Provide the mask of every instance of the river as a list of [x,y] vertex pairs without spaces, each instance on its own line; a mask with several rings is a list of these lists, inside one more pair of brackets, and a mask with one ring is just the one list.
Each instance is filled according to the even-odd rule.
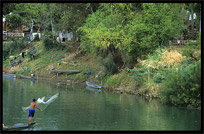
[[201,126],[201,110],[183,108],[179,108],[169,105],[159,103],[157,100],[148,100],[134,95],[116,94],[104,91],[100,92],[88,89],[83,86],[78,85],[58,86],[54,82],[42,81],[33,81],[26,79],[7,78],[3,77],[3,123],[8,126],[17,126],[23,124],[28,123],[28,113],[22,110],[22,107],[30,106],[29,105],[33,98],[42,98],[44,95],[48,98],[59,92],[58,98],[53,102],[42,112],[36,109],[35,116],[36,124],[29,128],[20,130],[23,131],[35,131],[39,130],[42,131],[46,130],[50,131],[55,130],[59,131],[63,130],[69,131],[78,130],[132,130],[137,131],[141,130],[145,131],[154,130],[193,130],[200,130]]

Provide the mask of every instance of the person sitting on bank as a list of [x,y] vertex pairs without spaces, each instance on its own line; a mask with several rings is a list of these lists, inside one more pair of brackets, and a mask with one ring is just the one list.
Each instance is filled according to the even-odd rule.
[[3,124],[3,128],[6,128],[7,130],[8,127]]
[[34,98],[32,102],[30,103],[29,116],[28,114],[29,120],[29,125],[31,122],[31,116],[33,119],[33,123],[35,123],[34,118],[35,111],[35,107],[42,112],[43,110],[38,107],[36,103],[36,99]]
[[35,75],[33,74],[31,74],[31,78],[34,78]]

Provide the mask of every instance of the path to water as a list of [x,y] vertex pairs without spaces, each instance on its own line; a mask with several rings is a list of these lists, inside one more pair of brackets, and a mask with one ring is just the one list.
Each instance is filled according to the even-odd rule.
[[8,126],[13,126],[24,123],[28,123],[28,113],[23,111],[22,108],[29,105],[33,98],[41,98],[45,95],[44,101],[46,101],[55,94],[59,93],[58,97],[53,102],[49,104],[43,112],[39,112],[36,108],[35,119],[37,123],[32,128],[24,129],[24,131],[29,130],[98,130],[142,130],[146,131],[151,130],[200,130],[201,126],[201,110],[192,110],[161,104],[155,100],[149,101],[134,95],[126,95],[114,94],[103,91],[99,93],[94,90],[89,90],[84,87],[76,86],[62,86],[57,88],[57,84],[44,81],[33,81],[24,79],[8,78],[3,78],[3,123]]

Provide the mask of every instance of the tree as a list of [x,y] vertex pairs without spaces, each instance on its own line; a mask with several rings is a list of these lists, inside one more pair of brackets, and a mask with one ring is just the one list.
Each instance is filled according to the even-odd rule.
[[18,3],[3,3],[3,15],[6,15],[10,13],[14,10],[15,10],[15,5]]
[[[201,32],[201,4],[199,3],[187,3],[185,4],[185,8],[188,12],[189,10],[189,14],[191,17],[191,29],[189,33],[190,34],[190,38],[193,39],[194,37],[194,24],[198,25],[196,26],[199,27],[199,32]],[[196,14],[196,18],[194,21],[193,15],[194,17],[194,12]],[[187,19],[189,19],[188,17]]]
[[[137,62],[137,59],[142,57],[149,53],[153,52],[156,48],[164,44],[163,42],[167,41],[172,38],[179,35],[181,31],[185,28],[183,20],[181,19],[180,10],[183,4],[179,4],[147,3],[143,4],[139,3],[107,3],[103,4],[100,4],[99,8],[96,12],[92,14],[86,19],[86,23],[77,30],[82,32],[82,48],[87,51],[90,51],[98,49],[105,49],[111,52],[114,57],[118,56],[118,52],[120,52],[121,59],[125,65],[131,66],[133,64]],[[117,61],[118,58],[114,58],[116,63]]]
[[[20,4],[15,4],[15,7],[13,11],[12,9],[12,14],[10,14],[6,15],[6,18],[9,23],[9,28],[10,30],[15,29],[16,26],[22,24],[30,28],[30,39],[34,38],[32,37],[33,27],[36,26],[40,26],[41,29],[45,21],[40,20],[45,16],[41,17],[40,17],[43,12],[45,15],[46,10],[45,8],[45,4],[37,3],[18,3]],[[40,23],[42,24],[39,24]]]
[[56,28],[59,30],[69,30],[73,32],[74,37],[75,39],[77,34],[76,32],[78,28],[78,27],[82,26],[82,25],[85,21],[88,15],[96,10],[97,6],[97,4],[91,3],[93,4],[87,3],[89,4],[83,3],[65,3],[61,4],[57,4],[57,6],[55,10],[54,16],[57,16]]

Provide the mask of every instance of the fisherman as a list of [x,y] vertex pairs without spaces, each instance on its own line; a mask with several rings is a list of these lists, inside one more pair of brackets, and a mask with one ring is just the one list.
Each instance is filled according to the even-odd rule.
[[8,127],[3,124],[3,128],[6,128],[7,130]]
[[28,114],[29,120],[29,125],[31,122],[31,116],[33,119],[33,123],[35,123],[34,119],[35,107],[42,112],[43,110],[38,107],[36,103],[36,99],[32,99],[34,100],[30,103],[29,116]]

